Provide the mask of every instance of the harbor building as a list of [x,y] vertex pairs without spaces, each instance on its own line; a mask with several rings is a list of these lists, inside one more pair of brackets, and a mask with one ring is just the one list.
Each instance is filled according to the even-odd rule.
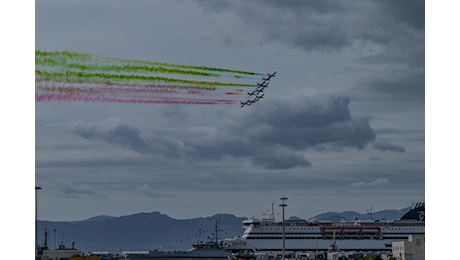
[[392,243],[392,252],[394,257],[398,260],[425,260],[425,235],[410,235],[407,241],[398,241]]

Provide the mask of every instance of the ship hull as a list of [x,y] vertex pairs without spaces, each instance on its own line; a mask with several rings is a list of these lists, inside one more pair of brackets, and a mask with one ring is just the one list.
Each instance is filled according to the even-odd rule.
[[[337,240],[335,241],[338,246],[338,249],[342,251],[391,251],[391,246],[392,242],[397,241],[402,241],[397,239],[389,239],[377,240],[366,239],[362,240]],[[328,251],[331,247],[335,240],[319,239],[316,240],[312,239],[306,240],[285,240],[285,251]],[[262,251],[281,251],[282,245],[282,240],[248,240],[248,244],[249,243],[254,246],[257,250]]]

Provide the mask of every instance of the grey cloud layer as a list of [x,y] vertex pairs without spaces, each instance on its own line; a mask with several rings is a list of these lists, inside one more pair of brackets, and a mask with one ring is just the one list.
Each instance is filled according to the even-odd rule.
[[304,154],[309,149],[324,146],[362,149],[375,140],[376,135],[367,120],[352,117],[348,106],[350,101],[345,98],[329,98],[319,101],[303,97],[292,100],[275,100],[268,105],[262,104],[248,113],[236,113],[227,121],[213,128],[199,128],[189,127],[176,132],[156,128],[149,132],[141,133],[139,129],[122,122],[105,121],[94,124],[84,123],[75,124],[72,128],[73,133],[83,138],[95,140],[101,140],[111,144],[131,149],[141,154],[161,156],[189,161],[206,160],[221,160],[227,157],[246,159],[256,166],[268,169],[287,169],[297,167],[309,167],[311,163]]
[[[274,0],[264,1],[260,0],[244,1],[231,1],[201,0],[196,2],[207,11],[222,12],[234,12],[255,28],[263,31],[269,40],[281,41],[295,47],[299,47],[306,50],[321,49],[334,49],[347,47],[357,40],[386,44],[404,34],[404,27],[419,31],[424,29],[424,1],[346,1],[325,1],[321,0],[315,1],[278,1]],[[388,37],[392,35],[398,37]]]

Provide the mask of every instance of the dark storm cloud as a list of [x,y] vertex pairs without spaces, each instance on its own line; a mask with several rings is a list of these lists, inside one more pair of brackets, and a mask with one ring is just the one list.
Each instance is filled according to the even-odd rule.
[[346,147],[362,149],[369,143],[375,139],[375,134],[367,120],[352,117],[348,106],[350,101],[346,98],[326,98],[321,101],[318,99],[312,99],[305,97],[299,97],[286,101],[271,101],[270,105],[264,105],[261,109],[257,109],[254,114],[249,117],[244,119],[243,124],[250,125],[260,125],[256,128],[256,132],[249,130],[251,138],[262,144],[269,143],[297,150],[302,150],[323,145],[328,145],[340,147]]
[[201,137],[183,141],[187,147],[188,156],[192,158],[204,158],[218,160],[228,157],[244,159],[250,161],[253,165],[267,169],[286,169],[298,167],[308,167],[313,164],[303,155],[310,149],[319,149],[324,146],[340,148],[348,148],[363,149],[375,139],[375,135],[367,120],[352,117],[348,106],[350,101],[346,98],[325,98],[321,100],[315,100],[304,97],[299,97],[295,99],[283,100],[271,100],[269,105],[265,105],[263,101],[256,107],[251,107],[250,112],[243,114],[238,113],[227,122],[219,126],[211,132]]
[[214,127],[196,129],[192,127],[175,131],[156,128],[142,134],[138,129],[123,122],[105,121],[94,123],[76,124],[72,129],[75,134],[86,139],[101,140],[113,145],[126,147],[145,155],[157,155],[174,160],[184,160],[195,163],[202,161],[218,161],[227,158],[246,160],[259,167],[267,169],[286,169],[298,167],[308,167],[313,164],[304,156],[308,149],[324,150],[324,146],[341,149],[363,149],[375,140],[376,135],[367,120],[353,117],[349,109],[349,101],[346,97],[334,98],[312,99],[305,97],[298,97],[294,99],[272,100],[268,106],[262,102],[246,113],[236,113],[225,122]]
[[405,152],[405,148],[403,146],[397,145],[394,144],[388,141],[382,140],[378,140],[373,143],[373,147],[378,150],[385,151],[401,152]]
[[[92,123],[74,122],[71,131],[75,134],[83,138],[87,139],[104,141],[112,145],[120,147],[126,147],[142,155],[159,155],[163,157],[172,157],[170,158],[180,157],[181,153],[181,143],[179,142],[177,137],[167,132],[174,132],[172,131],[164,131],[160,129],[152,133],[144,133],[145,135],[150,134],[148,138],[143,136],[140,129],[125,122],[119,122],[115,120],[109,120]],[[89,163],[97,165],[97,161],[89,162]]]
[[84,138],[96,140],[100,139],[112,144],[126,146],[136,151],[141,153],[145,152],[148,146],[140,135],[140,131],[133,127],[123,124],[112,126],[99,126],[81,123],[72,127],[72,131],[77,135]]
[[425,28],[425,1],[421,0],[407,0],[403,1],[395,0],[379,0],[375,1],[387,7],[388,9],[388,13],[393,15],[394,18],[402,23],[406,23],[410,26],[420,30]]

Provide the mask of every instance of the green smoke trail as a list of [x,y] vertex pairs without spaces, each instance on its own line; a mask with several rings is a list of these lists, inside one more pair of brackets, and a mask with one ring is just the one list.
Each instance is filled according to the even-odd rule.
[[194,92],[199,92],[203,93],[209,91],[215,91],[217,87],[207,86],[194,86],[188,85],[170,84],[160,84],[156,83],[142,84],[138,84],[131,82],[117,82],[115,85],[110,82],[104,82],[100,83],[94,82],[84,82],[62,81],[54,81],[38,80],[35,84],[37,88],[50,88],[54,87],[73,88],[106,88],[108,87],[132,89],[140,88],[147,89],[156,89],[165,91],[169,89],[170,90],[174,90]]
[[[120,66],[119,69],[126,68],[130,69],[143,70],[150,72],[152,72],[148,66],[158,68],[158,72],[162,69],[168,73],[173,73],[174,69],[182,69],[177,71],[178,74],[185,73],[189,73],[189,75],[206,76],[204,75],[192,74],[201,72],[193,72],[189,70],[209,71],[209,76],[216,76],[220,74],[211,74],[210,72],[231,73],[236,74],[256,76],[264,75],[265,74],[245,71],[211,67],[203,66],[179,65],[175,64],[134,60],[116,58],[85,54],[67,51],[61,51],[49,52],[37,50],[35,52],[36,64],[40,65],[57,66],[69,66],[69,61],[73,61],[87,63],[93,63],[96,68],[99,63],[110,62],[126,64],[124,66]],[[235,75],[235,77],[240,77],[242,76]],[[91,69],[90,67],[82,69]],[[172,69],[164,68],[168,67]],[[110,69],[106,67],[105,69]]]
[[185,75],[207,77],[219,77],[221,74],[216,74],[205,72],[196,71],[190,70],[170,69],[162,67],[137,66],[133,65],[126,65],[122,66],[118,65],[108,65],[88,64],[68,63],[64,63],[60,64],[54,60],[44,59],[42,60],[36,61],[36,65],[43,65],[51,67],[57,67],[61,68],[85,71],[89,71],[112,72],[126,72],[133,73],[131,72],[148,73],[160,73],[164,74]]
[[[202,71],[186,70],[171,68],[166,68],[162,66],[151,66],[129,65],[101,65],[97,63],[88,64],[80,63],[70,63],[64,59],[52,58],[45,56],[36,56],[35,60],[35,64],[44,66],[49,67],[57,67],[60,69],[69,69],[87,71],[95,71],[108,72],[112,71],[117,72],[124,72],[157,73],[169,74],[182,75],[187,75],[207,77],[219,77],[220,74],[206,72]],[[89,59],[83,58],[81,60],[87,60]]]

